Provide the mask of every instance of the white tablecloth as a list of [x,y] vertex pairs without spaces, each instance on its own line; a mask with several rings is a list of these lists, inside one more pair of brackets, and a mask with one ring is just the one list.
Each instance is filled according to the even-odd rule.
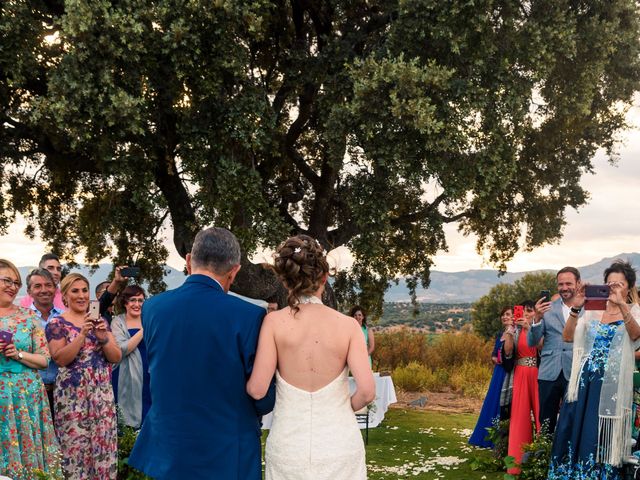
[[[396,393],[391,376],[386,376],[380,377],[378,373],[374,373],[376,389],[376,397],[374,403],[375,407],[370,410],[369,417],[369,428],[377,427],[383,420],[389,405],[397,402]],[[272,415],[271,413],[263,417],[262,424],[262,429],[269,429],[272,422]],[[349,376],[349,386],[352,394],[355,390],[355,380]],[[360,429],[364,429],[366,426],[365,419],[359,422]]]

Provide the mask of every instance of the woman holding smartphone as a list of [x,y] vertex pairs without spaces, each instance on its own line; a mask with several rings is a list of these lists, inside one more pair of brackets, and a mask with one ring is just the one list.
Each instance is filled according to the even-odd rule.
[[1,454],[0,475],[6,475],[12,478],[35,478],[35,468],[56,476],[60,476],[60,465],[56,458],[59,451],[51,418],[46,391],[37,370],[47,367],[49,354],[39,320],[31,311],[13,304],[21,284],[21,278],[18,270],[10,261],[0,259],[0,444]]
[[582,312],[584,306],[584,285],[580,285],[563,332],[564,341],[573,342],[573,363],[566,398],[561,408],[551,453],[551,464],[547,478],[553,480],[560,479],[585,480],[594,478],[612,480],[623,479],[622,461],[631,451],[631,439],[633,392],[633,373],[635,365],[635,347],[640,335],[640,311],[636,286],[636,272],[628,262],[616,261],[604,271],[604,282],[610,289],[604,310],[589,310]]
[[[527,334],[535,315],[535,303],[528,300],[518,306],[520,311],[517,315],[514,308],[514,327],[507,331],[503,348],[504,358],[515,358],[515,364],[513,376],[513,389],[508,442],[508,455],[513,457],[519,464],[523,455],[522,446],[531,443],[533,439],[532,422],[532,414],[535,424],[535,431],[540,431],[538,387],[537,347],[529,347],[527,343]],[[520,474],[520,468],[516,467],[508,469],[509,474],[516,475]]]
[[73,273],[66,276],[61,283],[61,291],[67,311],[49,322],[46,328],[46,335],[52,357],[60,367],[54,392],[56,429],[61,446],[63,468],[66,479],[116,479],[117,469],[117,432],[115,407],[110,379],[111,373],[111,364],[120,361],[121,353],[105,320],[99,317],[93,318],[87,311],[89,307],[89,281],[80,274]]

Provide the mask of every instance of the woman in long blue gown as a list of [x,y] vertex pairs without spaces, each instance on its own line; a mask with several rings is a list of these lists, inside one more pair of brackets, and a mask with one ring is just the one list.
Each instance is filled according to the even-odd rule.
[[[488,433],[487,428],[493,427],[496,420],[501,418],[501,404],[500,400],[503,383],[507,374],[503,368],[501,362],[499,355],[503,342],[503,331],[497,335],[491,358],[495,366],[489,386],[476,426],[469,440],[469,444],[483,448],[493,448],[494,446],[492,442],[486,438]],[[510,326],[513,321],[513,316],[511,307],[506,307],[501,310],[500,318],[502,323],[505,328]],[[508,407],[502,409],[508,411]],[[508,418],[507,414],[504,418]]]
[[[637,304],[638,298],[635,288],[635,273],[628,263],[616,262],[605,271],[605,282],[611,286],[611,292],[605,311],[590,311],[578,320],[578,314],[573,311],[567,322],[563,335],[574,340],[574,356],[579,355],[574,361],[572,379],[577,390],[577,398],[573,399],[570,380],[568,396],[561,409],[552,450],[551,463],[547,479],[552,480],[614,480],[622,478],[621,464],[623,457],[630,454],[627,443],[631,433],[631,391],[622,395],[610,395],[611,388],[627,391],[625,384],[632,386],[632,375],[634,359],[632,342],[640,336],[640,309]],[[600,404],[611,400],[618,403],[618,407],[613,409],[603,408],[609,415],[604,415]],[[623,411],[622,417],[610,424],[616,410]],[[581,328],[583,332],[579,340],[578,333]]]

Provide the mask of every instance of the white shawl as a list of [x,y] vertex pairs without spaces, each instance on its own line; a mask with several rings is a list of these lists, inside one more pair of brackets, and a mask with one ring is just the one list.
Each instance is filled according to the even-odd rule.
[[[635,367],[634,351],[635,347],[627,332],[624,322],[618,326],[609,350],[608,362],[603,376],[598,415],[599,427],[596,462],[620,466],[624,457],[630,452],[631,442],[633,374]],[[603,315],[603,311],[588,311],[578,320],[574,336],[574,344],[571,375],[566,398],[567,403],[577,401],[582,369],[591,353],[594,343],[597,327]],[[629,307],[633,320],[640,324],[640,307],[635,304]]]

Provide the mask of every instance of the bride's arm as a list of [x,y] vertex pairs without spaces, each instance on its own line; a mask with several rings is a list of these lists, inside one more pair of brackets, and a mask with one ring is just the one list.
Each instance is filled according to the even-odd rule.
[[262,399],[267,393],[275,372],[277,363],[277,351],[273,334],[272,315],[268,314],[265,318],[261,328],[255,360],[250,378],[246,386],[246,390],[249,395],[256,400]]
[[350,342],[347,358],[348,365],[356,384],[356,390],[351,399],[352,410],[357,411],[372,402],[375,398],[375,384],[369,361],[366,343],[360,327],[355,319],[351,318],[352,324]]

